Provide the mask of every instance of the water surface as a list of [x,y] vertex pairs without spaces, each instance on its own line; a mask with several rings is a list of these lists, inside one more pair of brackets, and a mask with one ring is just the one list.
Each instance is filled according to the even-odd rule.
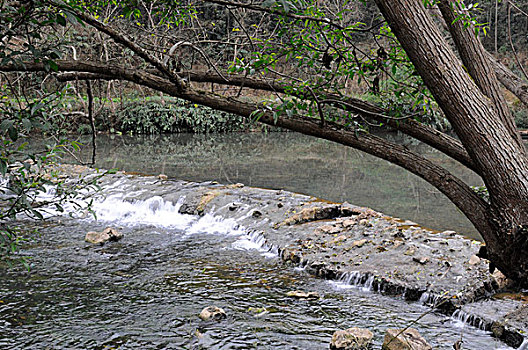
[[[425,181],[393,164],[345,146],[301,134],[289,133],[241,133],[200,135],[186,134],[147,136],[112,136],[100,135],[98,139],[98,153],[96,165],[103,168],[115,167],[124,170],[152,174],[162,173],[174,178],[193,181],[215,180],[226,184],[239,182],[251,186],[286,190],[311,195],[334,202],[347,202],[357,205],[370,207],[386,214],[414,221],[424,226],[439,230],[453,230],[478,239],[478,234],[469,221],[445,196]],[[471,171],[453,160],[423,144],[410,141],[395,134],[388,134],[389,139],[406,146],[445,167],[470,185],[482,185],[481,179]]]
[[[118,183],[93,205],[99,221],[63,217],[49,221],[37,241],[22,252],[31,257],[32,269],[29,273],[20,266],[10,269],[0,266],[0,349],[293,349],[306,350],[327,348],[334,330],[356,326],[369,328],[374,332],[376,349],[382,344],[385,329],[389,327],[403,328],[425,314],[417,323],[413,324],[436,349],[450,349],[456,340],[463,338],[467,349],[509,349],[485,332],[463,325],[451,318],[432,313],[423,305],[380,295],[362,289],[313,278],[293,266],[284,265],[277,256],[261,249],[259,245],[249,240],[245,228],[233,220],[207,215],[200,217],[178,214],[179,204],[163,200],[161,196],[169,190],[168,184],[144,194],[137,185],[151,180],[137,178]],[[122,240],[101,246],[84,243],[85,231],[102,229],[107,226],[119,227],[125,235]],[[200,310],[211,305],[222,307],[227,312],[227,319],[217,322],[203,322],[198,317]],[[299,300],[285,296],[291,290],[317,291],[322,297],[318,300]],[[139,197],[144,199],[134,201],[125,199]]]

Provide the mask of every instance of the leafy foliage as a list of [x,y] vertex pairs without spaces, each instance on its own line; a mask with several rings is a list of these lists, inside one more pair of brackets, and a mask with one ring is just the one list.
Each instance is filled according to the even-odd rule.
[[117,118],[120,124],[120,131],[136,134],[150,134],[184,132],[204,133],[217,132],[240,131],[248,129],[249,123],[242,117],[215,110],[205,107],[197,105],[193,105],[182,100],[171,100],[171,102],[163,103],[153,101],[149,101],[145,103],[133,103],[128,106],[117,114]]

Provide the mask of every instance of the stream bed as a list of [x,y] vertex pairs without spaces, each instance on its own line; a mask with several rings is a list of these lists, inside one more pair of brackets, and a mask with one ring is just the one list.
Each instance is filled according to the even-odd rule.
[[[427,313],[429,308],[418,303],[373,293],[365,289],[310,277],[301,269],[283,264],[275,253],[263,248],[261,244],[247,235],[248,231],[235,220],[217,217],[214,211],[201,217],[179,213],[180,199],[163,200],[161,196],[171,194],[170,188],[162,187],[156,192],[156,179],[138,176],[128,182],[124,180],[105,184],[106,189],[93,205],[98,219],[59,217],[48,221],[37,241],[21,252],[31,258],[32,269],[29,273],[21,266],[0,269],[0,349],[326,349],[335,330],[356,326],[368,328],[374,332],[375,349],[380,347],[386,328],[403,328],[425,314],[414,326],[437,349],[451,349],[456,340],[463,339],[465,349],[509,349],[506,345],[490,337],[489,333],[464,324],[457,319],[434,313]],[[85,232],[103,229],[108,226],[117,227],[124,233],[124,239],[101,246],[84,242]],[[226,311],[227,319],[217,322],[202,322],[198,317],[202,308],[215,304]],[[316,291],[322,296],[316,300],[299,300],[285,295],[292,290]]]

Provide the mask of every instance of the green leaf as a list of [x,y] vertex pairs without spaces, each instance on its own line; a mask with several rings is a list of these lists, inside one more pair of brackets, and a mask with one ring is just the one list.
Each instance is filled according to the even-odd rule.
[[18,132],[16,128],[12,126],[8,129],[8,132],[9,136],[12,141],[16,141],[18,138]]
[[31,130],[32,126],[32,125],[31,121],[27,118],[23,118],[22,121],[23,126],[25,130],[29,132]]
[[62,26],[66,26],[66,18],[61,15],[62,14],[57,14],[56,18],[56,22],[60,25]]
[[55,72],[59,71],[58,70],[58,67],[57,63],[51,60],[48,60],[47,63],[48,64],[50,69]]
[[11,120],[8,119],[3,121],[0,124],[0,130],[4,132],[13,126],[14,122],[15,121]]
[[6,163],[4,159],[0,159],[0,174],[4,177],[7,172],[8,164]]

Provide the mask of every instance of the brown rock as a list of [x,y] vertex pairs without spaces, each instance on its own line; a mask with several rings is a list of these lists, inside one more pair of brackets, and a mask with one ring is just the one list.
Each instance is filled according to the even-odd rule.
[[353,219],[347,219],[343,221],[342,220],[342,225],[345,229],[346,228],[353,226],[357,224],[357,221]]
[[331,225],[324,225],[317,228],[317,232],[319,232],[327,234],[335,234],[341,232],[341,229],[338,227]]
[[372,227],[372,223],[367,219],[361,219],[358,224],[364,226],[368,227]]
[[320,297],[318,293],[317,292],[313,292],[295,291],[291,291],[286,294],[287,296],[302,299],[319,299]]
[[404,256],[405,255],[411,256],[415,254],[416,250],[416,248],[414,247],[410,247],[404,252]]
[[478,256],[474,255],[472,255],[469,260],[469,264],[472,265],[476,265],[480,263],[480,258]]
[[338,243],[345,241],[348,238],[344,235],[341,235],[337,237],[332,240],[331,243],[335,244]]
[[497,284],[499,290],[504,289],[514,283],[504,275],[500,270],[496,269],[492,275],[493,280],[494,279]]
[[355,327],[344,330],[339,330],[334,333],[331,340],[330,349],[356,350],[357,349],[367,349],[370,344],[373,337],[373,333],[367,329],[363,329]]
[[102,244],[108,241],[116,241],[120,240],[123,236],[122,233],[117,230],[113,228],[107,228],[100,232],[89,231],[85,236],[85,241],[89,243],[96,244]]
[[211,202],[214,198],[220,194],[220,192],[218,191],[212,191],[204,194],[201,198],[196,208],[196,213],[201,214],[204,212],[205,208],[209,202]]
[[211,320],[219,320],[225,318],[226,318],[226,314],[224,310],[218,307],[214,306],[211,306],[204,308],[201,312],[199,316],[202,320],[206,321]]
[[383,350],[432,350],[432,346],[421,336],[417,330],[412,328],[408,328],[400,334],[399,333],[403,330],[399,329],[387,329],[382,347]]
[[351,246],[352,247],[356,247],[360,248],[361,247],[367,243],[367,240],[366,239],[362,239],[360,240],[354,241]]

